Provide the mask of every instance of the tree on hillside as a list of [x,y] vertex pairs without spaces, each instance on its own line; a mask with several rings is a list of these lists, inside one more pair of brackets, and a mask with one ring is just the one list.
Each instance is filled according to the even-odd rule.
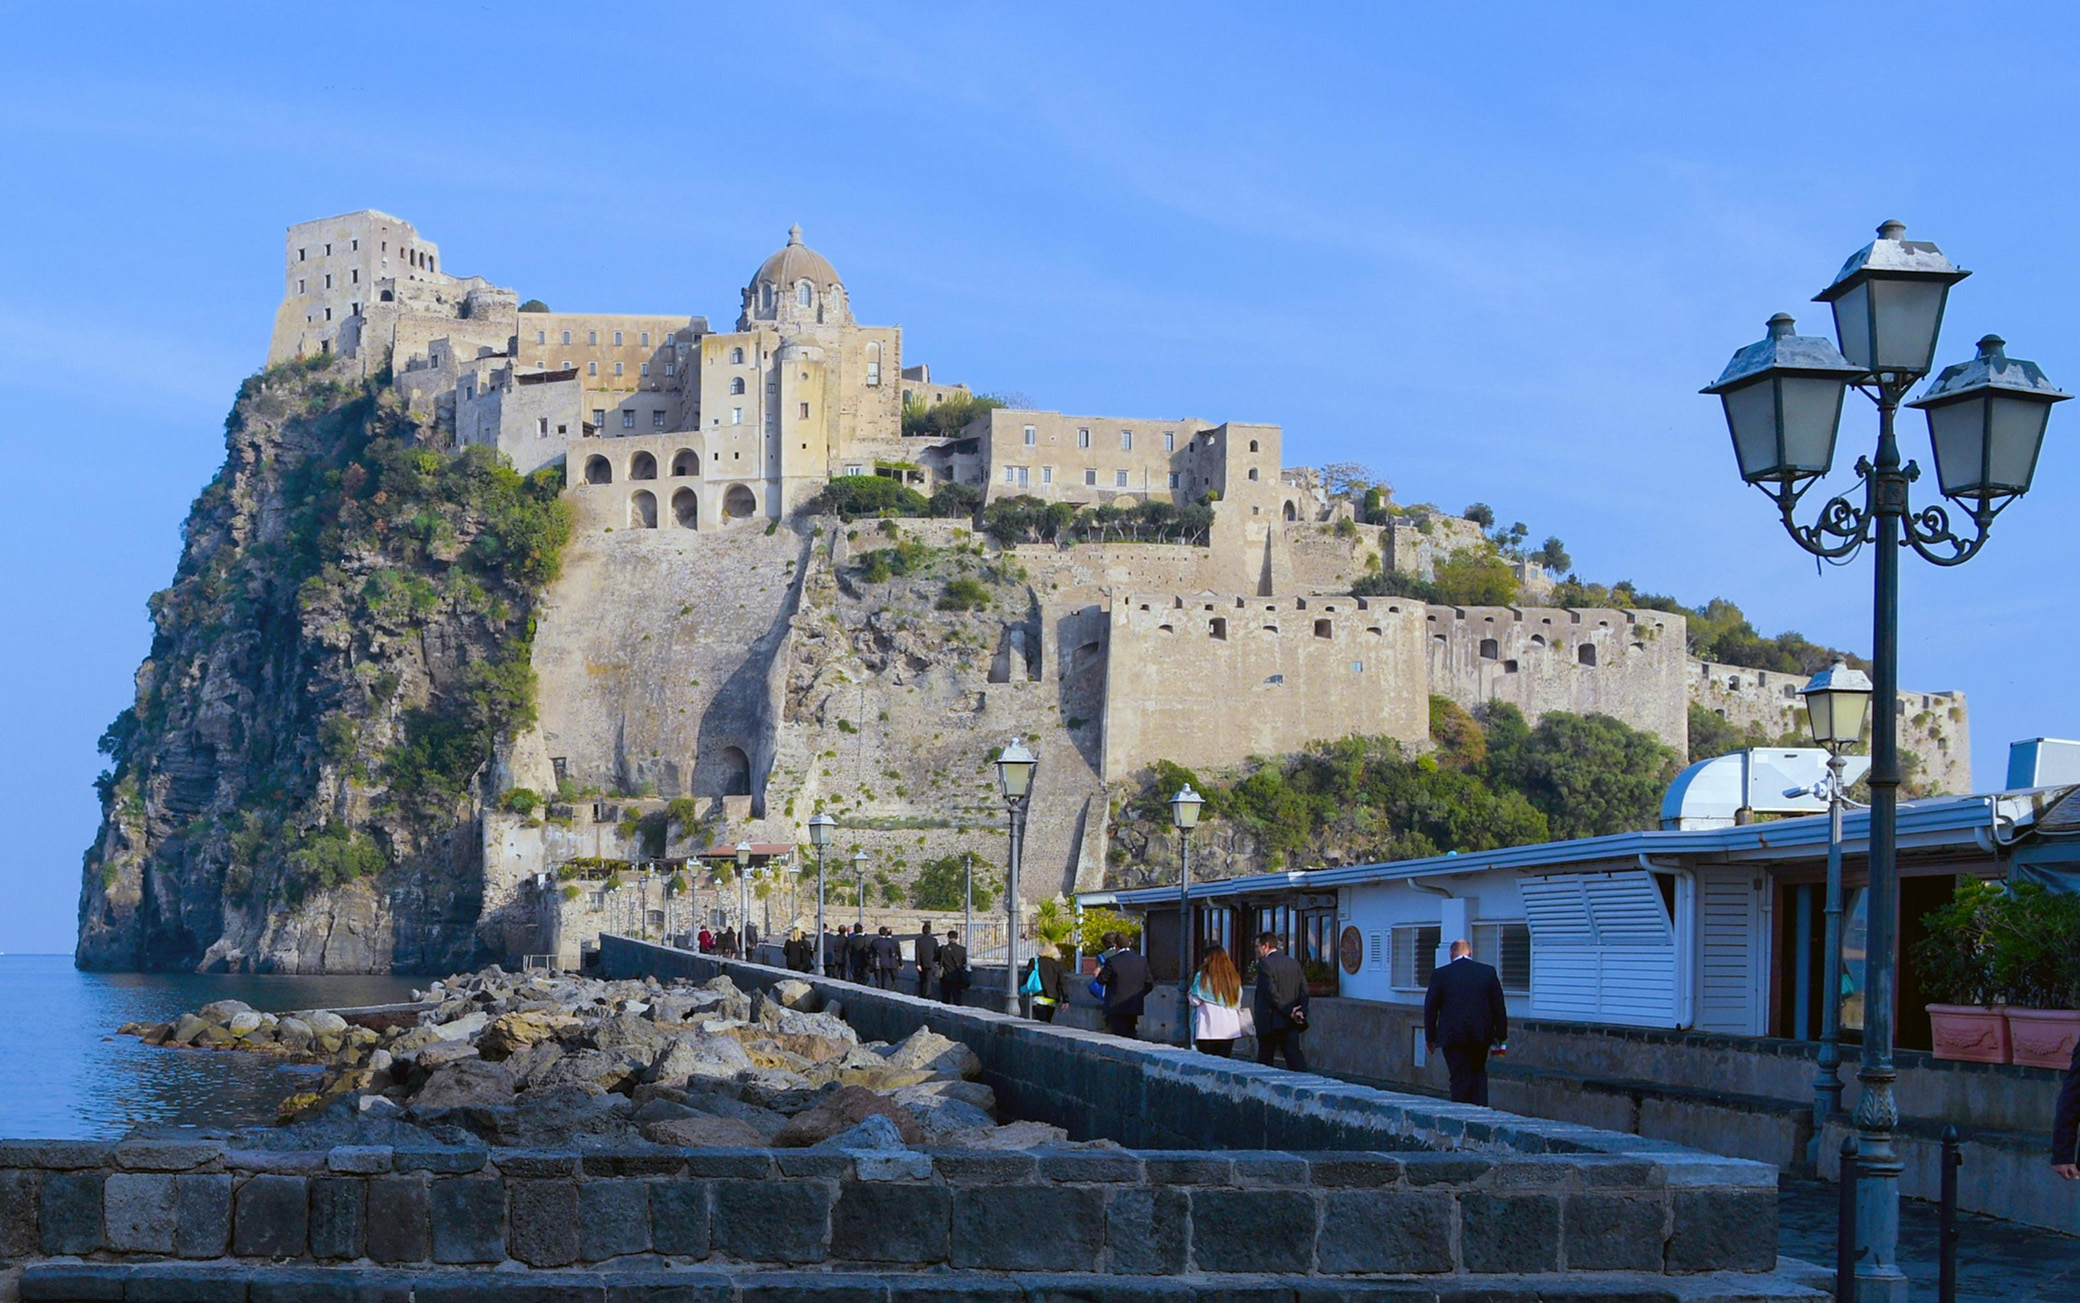
[[[921,910],[954,911],[964,908],[969,856],[956,852],[926,862],[909,885],[909,903]],[[973,907],[978,911],[987,910],[995,904],[1000,871],[996,867],[979,858],[974,861]]]
[[1495,517],[1492,507],[1482,502],[1473,502],[1465,508],[1462,515],[1485,530],[1494,527]]
[[1523,792],[1531,804],[1546,815],[1554,839],[1580,838],[1654,827],[1662,794],[1676,773],[1676,752],[1651,735],[1635,730],[1611,716],[1548,712],[1535,728],[1527,728],[1519,710],[1505,703],[1491,703],[1483,709],[1488,729],[1488,755],[1485,770],[1492,782]]

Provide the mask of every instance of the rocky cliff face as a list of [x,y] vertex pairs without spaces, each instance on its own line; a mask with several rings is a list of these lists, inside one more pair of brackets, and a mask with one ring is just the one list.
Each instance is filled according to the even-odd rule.
[[227,461],[193,506],[174,583],[150,600],[156,637],[137,675],[137,698],[104,735],[103,824],[85,858],[76,961],[83,967],[279,972],[454,971],[482,954],[480,814],[494,749],[533,721],[532,603],[555,570],[569,528],[557,472],[524,479],[479,449],[451,455],[427,445],[381,385],[352,384],[345,368],[288,364],[248,380],[227,423]]

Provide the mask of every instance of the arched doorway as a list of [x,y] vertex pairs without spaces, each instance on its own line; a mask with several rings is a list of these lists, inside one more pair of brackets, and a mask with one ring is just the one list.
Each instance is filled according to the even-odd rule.
[[749,757],[740,747],[728,746],[723,749],[718,759],[722,769],[722,794],[726,796],[751,796],[751,778]]
[[1295,502],[1288,500],[1284,506],[1284,519],[1288,522],[1293,522],[1297,521],[1297,508]]
[[690,529],[698,529],[698,497],[690,488],[681,488],[673,494],[672,505],[674,517],[680,526]]
[[671,466],[671,474],[675,477],[691,477],[700,475],[700,457],[693,449],[681,449],[674,456]]
[[612,483],[611,466],[606,457],[596,454],[589,457],[585,463],[584,478],[586,483],[594,485]]
[[646,490],[640,490],[630,496],[629,523],[632,528],[654,529],[657,525],[657,508],[655,495]]
[[752,517],[757,509],[756,497],[752,490],[742,484],[734,484],[726,491],[723,502],[723,514],[730,519],[740,519]]
[[630,469],[630,479],[635,480],[654,480],[657,476],[657,463],[654,455],[646,451],[639,451],[631,458]]

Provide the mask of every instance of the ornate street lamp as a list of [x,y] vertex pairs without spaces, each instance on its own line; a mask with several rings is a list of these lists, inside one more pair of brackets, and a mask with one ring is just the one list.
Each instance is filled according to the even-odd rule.
[[827,975],[825,900],[825,854],[836,820],[826,813],[818,810],[808,821],[810,840],[817,853],[818,884],[816,925],[817,933],[817,949],[815,973],[819,976]]
[[1178,832],[1181,860],[1178,947],[1180,968],[1179,979],[1179,1010],[1182,1044],[1190,1047],[1192,1022],[1189,997],[1193,976],[1193,961],[1196,949],[1189,897],[1191,881],[1189,854],[1189,837],[1198,820],[1204,800],[1187,782],[1169,801],[1173,825]]
[[[1897,740],[1898,557],[1905,546],[1938,566],[1960,565],[1982,549],[1994,517],[2030,486],[2049,406],[2065,398],[2033,364],[2007,359],[1997,338],[1984,341],[1978,358],[1947,370],[1915,405],[1928,412],[1941,492],[1968,513],[1971,538],[1952,530],[1947,509],[1938,503],[1913,511],[1908,490],[1920,471],[1900,457],[1894,425],[1899,402],[1930,368],[1950,287],[1967,276],[1929,242],[1906,240],[1903,225],[1887,221],[1817,297],[1833,308],[1841,354],[1835,362],[1814,341],[1793,335],[1788,319],[1772,319],[1770,338],[1740,351],[1708,392],[1721,396],[1743,478],[1772,496],[1788,534],[1806,551],[1827,560],[1845,561],[1868,543],[1874,546],[1872,692],[1867,946],[1866,1013],[1855,1122],[1858,1134],[1857,1303],[1905,1303],[1907,1284],[1897,1260],[1899,1158],[1893,1137],[1898,1115],[1893,1089],[1894,957],[1898,906],[1897,803],[1901,779]],[[1793,519],[1800,497],[1830,468],[1839,404],[1827,401],[1827,385],[1853,385],[1876,404],[1879,421],[1874,459],[1856,460],[1862,493],[1832,497],[1806,526]],[[1831,712],[1844,703],[1832,698],[1822,708]]]
[[1005,1011],[1013,1015],[1020,1011],[1019,980],[1015,959],[1019,919],[1019,882],[1026,811],[1038,758],[1016,737],[999,754],[994,762],[999,790],[1008,807],[1009,835],[1006,903],[1007,917]]
[[1814,740],[1829,751],[1828,771],[1829,832],[1823,950],[1821,1033],[1815,1080],[1815,1161],[1827,1121],[1839,1111],[1842,1089],[1838,1068],[1840,1063],[1841,935],[1844,900],[1842,873],[1842,824],[1845,796],[1843,748],[1860,741],[1869,713],[1873,685],[1867,676],[1838,660],[1829,668],[1816,674],[1802,690]]
[[853,860],[856,876],[856,922],[863,924],[864,918],[864,892],[863,885],[865,868],[869,860],[867,853],[861,848],[855,853]]
[[737,941],[739,957],[743,957],[745,927],[748,922],[748,894],[747,871],[753,848],[747,840],[742,840],[735,846],[735,859],[740,901],[737,930]]

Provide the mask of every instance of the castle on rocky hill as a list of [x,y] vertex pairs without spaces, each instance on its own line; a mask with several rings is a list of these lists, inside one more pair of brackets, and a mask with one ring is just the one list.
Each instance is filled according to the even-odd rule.
[[[546,821],[484,805],[481,935],[494,954],[568,949],[576,932],[610,921],[605,892],[552,892],[556,867],[577,857],[636,856],[626,817],[680,797],[703,803],[725,840],[796,846],[812,810],[832,809],[881,871],[968,849],[1001,856],[1001,810],[989,792],[985,756],[1018,733],[1042,758],[1027,842],[1027,895],[1100,885],[1117,853],[1106,832],[1119,787],[1159,759],[1212,770],[1357,732],[1428,747],[1428,698],[1612,715],[1684,752],[1692,703],[1774,733],[1796,728],[1797,683],[1786,676],[1700,663],[1686,655],[1684,618],[1659,610],[1431,606],[1399,597],[1352,597],[1353,583],[1377,567],[1427,577],[1449,550],[1480,541],[1479,526],[1450,515],[1363,525],[1307,471],[1285,468],[1278,425],[994,408],[952,433],[905,435],[903,409],[972,396],[906,359],[901,327],[859,325],[848,285],[797,229],[748,276],[731,330],[689,313],[557,313],[478,277],[457,277],[408,221],[368,210],[290,227],[270,362],[333,354],[365,377],[384,377],[427,439],[495,447],[523,471],[560,466],[579,527],[540,610],[533,646],[541,720],[501,754],[486,789],[606,793]],[[808,508],[840,476],[888,476],[926,493],[945,485],[1065,504],[1212,503],[1203,541],[986,544],[965,520],[838,521]],[[1969,789],[1963,696],[1903,693],[1899,708],[1936,784]],[[945,609],[933,599],[951,576],[979,577],[989,594],[980,607]],[[908,577],[863,579],[868,552],[912,547]]]

